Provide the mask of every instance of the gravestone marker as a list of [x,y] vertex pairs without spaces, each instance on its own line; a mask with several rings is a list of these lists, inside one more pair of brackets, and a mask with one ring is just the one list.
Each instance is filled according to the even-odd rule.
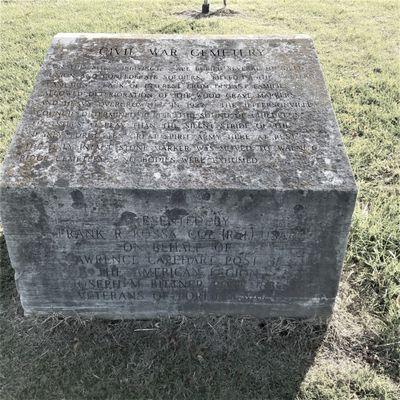
[[25,314],[60,313],[90,315],[112,318],[128,317],[141,318],[179,314],[218,313],[292,317],[328,317],[336,295],[356,193],[355,185],[312,41],[306,36],[274,37],[241,37],[141,36],[94,34],[59,34],[54,38],[17,132],[4,162],[1,185],[1,214],[8,248]]

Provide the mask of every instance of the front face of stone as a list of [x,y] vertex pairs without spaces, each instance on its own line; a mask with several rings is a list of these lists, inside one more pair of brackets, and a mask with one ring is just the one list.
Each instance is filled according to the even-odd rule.
[[2,188],[2,221],[22,303],[27,313],[63,312],[111,317],[149,317],[182,313],[189,314],[206,312],[255,314],[261,316],[325,316],[329,314],[336,293],[355,196],[355,186],[312,44],[308,38],[251,38],[125,37],[98,35],[59,35],[54,39],[21,123],[3,167]]
[[23,272],[17,280],[23,306],[27,312],[77,312],[112,317],[147,317],[180,313],[213,312],[254,314],[261,316],[308,316],[328,314],[335,296],[345,242],[352,197],[342,192],[315,192],[293,191],[288,192],[205,190],[146,191],[140,190],[45,189],[10,192],[4,211],[9,216],[7,241],[14,257],[13,262]]

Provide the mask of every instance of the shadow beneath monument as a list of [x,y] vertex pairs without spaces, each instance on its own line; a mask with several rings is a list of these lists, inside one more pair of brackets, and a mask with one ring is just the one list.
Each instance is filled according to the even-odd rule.
[[129,398],[168,399],[236,399],[267,400],[294,399],[305,376],[325,335],[326,326],[297,321],[283,320],[273,320],[263,321],[250,317],[205,316],[196,318],[171,318],[147,321],[120,321],[84,320],[68,317],[22,318],[4,238],[0,237],[1,266],[0,271],[1,312],[0,317],[0,365],[7,365],[0,378],[0,393],[7,398],[49,399],[58,398],[100,398],[125,399]]

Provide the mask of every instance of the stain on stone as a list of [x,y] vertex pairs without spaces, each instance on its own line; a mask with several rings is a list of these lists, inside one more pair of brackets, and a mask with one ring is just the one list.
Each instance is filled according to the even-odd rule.
[[36,164],[32,167],[36,170],[41,171],[39,170],[44,170],[49,167],[51,166],[51,162],[47,161],[43,161],[38,164]]
[[253,209],[253,200],[250,195],[249,197],[247,195],[243,197],[240,204],[240,208],[243,210],[245,210],[249,211]]
[[297,213],[298,213],[304,210],[304,206],[300,204],[298,204],[294,206],[294,212]]
[[46,232],[41,232],[41,235],[37,237],[23,243],[18,244],[18,255],[17,255],[19,262],[32,266],[34,268],[38,265],[43,258],[47,257],[53,250],[53,240],[44,236]]
[[219,202],[222,205],[226,203],[228,199],[229,195],[227,191],[223,191],[223,192],[220,197]]
[[96,263],[95,261],[94,267],[99,270],[100,270],[99,274],[101,277],[102,273],[101,272],[103,271],[106,264],[99,261],[97,261]]
[[239,203],[238,201],[239,210],[246,213],[248,218],[253,217],[251,218],[256,218],[256,214],[253,211],[259,206],[263,199],[263,196],[262,196],[258,194],[250,193],[251,194],[240,193],[239,196]]
[[79,276],[77,277],[82,278],[87,278],[87,272],[85,267],[84,266],[80,266],[79,269]]
[[137,216],[138,215],[134,213],[129,211],[124,211],[121,215],[119,219],[115,224],[117,226],[127,226],[136,225],[138,220]]
[[275,239],[277,239],[278,238],[280,234],[279,232],[280,231],[274,230],[271,232],[274,238]]
[[18,253],[18,261],[23,264],[28,264],[32,262],[35,258],[35,255],[34,250],[36,246],[36,244],[31,242],[25,242],[23,243],[17,244]]
[[245,156],[248,160],[249,159],[255,158],[255,154],[254,150],[250,150],[246,152],[245,151]]
[[31,199],[32,203],[39,214],[39,216],[35,225],[41,232],[47,231],[48,229],[48,216],[46,212],[44,204],[44,200],[34,192],[31,192]]
[[177,191],[173,191],[171,195],[171,203],[177,205],[186,205],[186,195],[184,191],[182,190],[175,190]]
[[68,180],[63,178],[60,178],[55,181],[55,186],[62,187],[69,187],[69,182]]
[[165,213],[169,220],[174,221],[175,221],[184,216],[188,215],[188,213],[185,209],[179,208],[174,208],[170,210],[166,210],[166,212]]
[[202,200],[209,201],[211,197],[211,196],[210,192],[207,191],[203,193],[202,196]]
[[79,190],[75,190],[71,192],[71,197],[73,202],[72,207],[78,209],[85,208],[86,206],[86,204],[84,200],[84,196],[82,192]]
[[306,232],[306,228],[305,230],[304,226],[297,226],[294,228],[294,232],[296,232],[302,235],[304,235]]

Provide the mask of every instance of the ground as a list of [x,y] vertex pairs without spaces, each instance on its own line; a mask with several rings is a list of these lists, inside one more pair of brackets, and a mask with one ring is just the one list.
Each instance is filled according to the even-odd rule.
[[[359,188],[359,194],[351,231],[339,296],[331,322],[328,326],[296,321],[262,321],[249,317],[238,318],[218,317],[180,318],[141,322],[123,321],[115,322],[49,318],[23,318],[15,287],[4,238],[0,236],[0,399],[58,399],[247,399],[251,400],[278,399],[396,399],[400,398],[400,150],[399,107],[399,2],[395,0],[308,0],[275,0],[229,1],[228,6],[233,12],[225,11],[206,18],[199,18],[195,11],[200,9],[202,0],[146,0],[4,1],[0,3],[0,159],[4,156],[33,86],[35,77],[53,35],[59,32],[103,32],[213,34],[282,34],[305,33],[312,36],[322,65],[344,140]],[[214,11],[223,4],[216,0],[210,3]]]

